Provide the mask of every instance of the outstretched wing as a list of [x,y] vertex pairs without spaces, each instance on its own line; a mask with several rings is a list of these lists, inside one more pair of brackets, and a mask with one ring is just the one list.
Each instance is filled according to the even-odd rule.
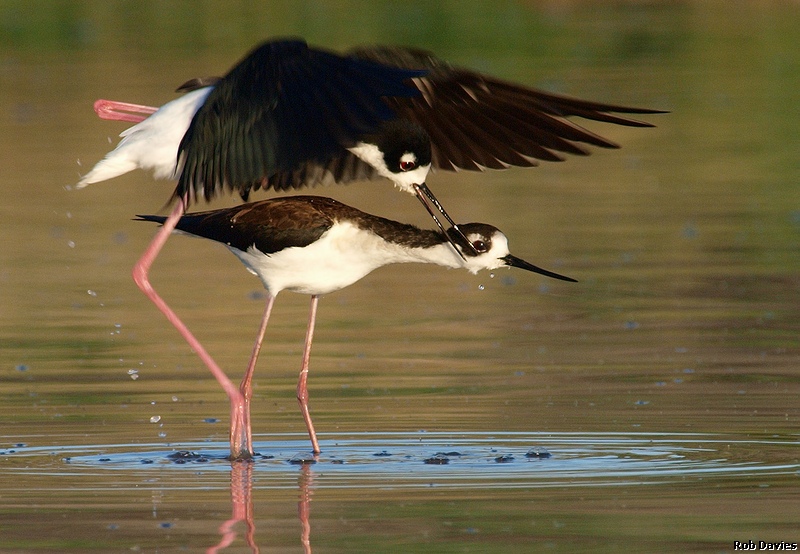
[[[174,195],[211,198],[223,190],[237,191],[246,196],[250,189],[262,186],[275,186],[268,181],[277,174],[285,175],[276,183],[281,183],[307,163],[322,166],[346,153],[345,147],[352,145],[365,133],[373,132],[383,121],[393,118],[394,114],[382,98],[418,94],[417,90],[406,83],[409,78],[420,76],[423,71],[403,69],[311,48],[302,40],[278,40],[261,44],[216,83],[207,100],[195,115],[179,146],[178,162],[182,169]],[[362,170],[348,170],[341,173],[342,178],[357,178]]]
[[178,164],[182,169],[174,195],[211,198],[223,190],[238,192],[244,199],[256,188],[286,190],[322,184],[343,183],[377,177],[377,171],[345,149],[389,119],[404,118],[418,124],[430,135],[434,167],[449,170],[503,169],[512,166],[527,167],[537,165],[537,160],[562,161],[565,154],[588,155],[587,144],[611,149],[619,146],[571,121],[570,116],[628,126],[649,127],[653,124],[626,117],[631,114],[655,114],[663,111],[591,102],[529,88],[446,63],[425,50],[397,47],[362,47],[344,56],[309,47],[302,40],[279,40],[261,44],[221,79],[190,81],[183,86],[183,91],[213,83],[214,89],[194,117],[179,147]]
[[425,70],[425,74],[412,80],[422,94],[410,97],[390,97],[385,100],[398,117],[409,119],[423,127],[431,137],[434,166],[443,169],[479,170],[485,168],[501,169],[511,166],[536,166],[536,160],[563,161],[562,153],[586,155],[589,151],[579,143],[608,148],[618,148],[616,144],[566,119],[571,116],[622,125],[652,128],[651,124],[615,114],[654,114],[662,111],[591,102],[554,94],[515,84],[467,69],[452,66],[424,50],[398,47],[370,47],[357,49],[351,53],[355,57],[401,68]]

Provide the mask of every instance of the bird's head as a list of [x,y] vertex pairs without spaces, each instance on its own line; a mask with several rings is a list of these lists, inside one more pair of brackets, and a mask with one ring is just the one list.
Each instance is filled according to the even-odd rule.
[[[449,240],[458,249],[462,259],[462,266],[474,274],[481,270],[491,270],[503,267],[515,267],[557,279],[576,283],[576,280],[538,267],[511,254],[509,250],[507,237],[497,228],[487,224],[479,223],[459,224],[460,234],[452,227],[447,231]],[[463,235],[469,243],[465,245]]]
[[380,175],[392,181],[397,187],[406,192],[417,195],[416,187],[424,184],[431,167],[432,158],[430,137],[424,129],[408,120],[394,119],[383,123],[375,133],[366,136],[349,150],[362,160],[375,168]]

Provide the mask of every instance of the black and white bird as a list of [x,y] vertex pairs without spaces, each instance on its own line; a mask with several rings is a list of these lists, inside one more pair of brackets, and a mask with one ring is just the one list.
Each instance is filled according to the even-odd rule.
[[[133,280],[179,331],[216,377],[225,374],[149,282],[149,269],[189,204],[201,198],[210,199],[223,192],[237,192],[245,201],[254,189],[290,190],[310,185],[348,182],[383,177],[420,200],[449,241],[453,253],[467,261],[464,249],[479,254],[428,188],[425,182],[430,168],[475,170],[535,166],[539,160],[558,161],[566,154],[588,155],[587,145],[616,149],[617,145],[570,121],[571,116],[640,128],[653,126],[623,115],[659,113],[651,110],[591,102],[544,92],[451,65],[420,49],[393,47],[362,47],[343,55],[311,46],[298,39],[269,40],[255,48],[221,78],[194,79],[178,89],[186,94],[158,108],[103,100],[96,102],[95,110],[101,117],[138,123],[122,133],[121,143],[77,183],[81,187],[140,168],[152,170],[156,177],[178,180],[171,199],[175,206],[133,269]],[[225,387],[233,406],[238,404],[242,394],[234,386]],[[446,233],[438,215],[445,218],[452,228]]]
[[418,197],[440,227],[437,212],[459,230],[424,182],[431,167],[448,170],[476,170],[535,166],[538,160],[561,161],[564,154],[589,154],[583,144],[615,149],[618,145],[567,120],[572,116],[630,126],[650,127],[653,125],[616,114],[648,114],[660,111],[591,102],[540,91],[451,65],[422,50],[390,46],[362,47],[341,55],[310,47],[301,40],[276,40],[260,44],[222,78],[193,79],[178,89],[189,93],[158,108],[101,100],[94,105],[100,117],[136,121],[149,115],[144,121],[122,133],[122,142],[77,183],[79,188],[138,168],[151,169],[157,178],[179,179],[173,197],[189,202],[201,196],[208,200],[225,190],[238,192],[246,201],[253,189],[289,190],[307,186],[386,177],[402,190]]
[[[248,270],[260,278],[267,292],[267,302],[249,364],[239,388],[241,399],[231,403],[231,457],[246,458],[253,456],[250,416],[251,382],[264,334],[276,296],[284,290],[311,295],[311,308],[297,392],[297,396],[314,452],[320,451],[308,407],[307,379],[311,346],[319,297],[351,285],[379,267],[397,263],[429,263],[451,268],[464,268],[474,274],[481,270],[492,270],[504,267],[516,267],[566,281],[575,280],[535,266],[510,254],[506,236],[494,226],[478,223],[460,225],[468,244],[451,227],[448,231],[460,252],[456,253],[442,232],[435,230],[426,230],[366,213],[329,198],[314,196],[295,196],[264,200],[235,207],[185,215],[178,220],[176,227],[178,231],[220,242],[241,260]],[[166,216],[145,215],[138,217],[142,220],[164,223]],[[218,379],[224,388],[234,386],[224,374]]]

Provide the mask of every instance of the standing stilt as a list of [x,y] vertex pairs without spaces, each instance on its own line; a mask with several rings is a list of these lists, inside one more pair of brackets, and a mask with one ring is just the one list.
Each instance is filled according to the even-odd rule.
[[252,452],[252,430],[250,414],[250,408],[252,396],[252,379],[260,352],[264,336],[274,303],[275,297],[267,293],[267,300],[265,308],[247,369],[239,386],[239,391],[243,398],[244,402],[243,418],[239,423],[243,426],[240,428],[231,428],[232,435],[238,435],[243,443],[249,445]]

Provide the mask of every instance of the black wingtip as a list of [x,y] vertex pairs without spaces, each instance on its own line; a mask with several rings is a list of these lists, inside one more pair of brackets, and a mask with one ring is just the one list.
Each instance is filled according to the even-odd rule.
[[213,76],[211,77],[202,77],[190,79],[177,88],[175,92],[186,93],[210,86],[215,85],[222,78]]

